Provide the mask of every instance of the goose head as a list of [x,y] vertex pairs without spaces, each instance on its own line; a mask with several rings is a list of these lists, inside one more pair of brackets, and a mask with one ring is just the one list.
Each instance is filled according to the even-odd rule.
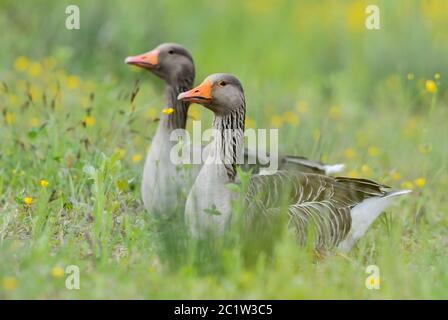
[[223,73],[211,74],[198,86],[188,91],[178,94],[178,100],[180,100],[199,104],[211,110],[218,116],[223,116],[238,111],[244,112],[245,104],[244,92],[240,81],[233,75]]
[[149,52],[134,56],[130,56],[125,59],[126,64],[138,66],[151,72],[163,79],[168,83],[173,84],[181,82],[186,79],[194,79],[195,72],[193,59],[189,51],[179,44],[173,43],[163,43],[158,46]]

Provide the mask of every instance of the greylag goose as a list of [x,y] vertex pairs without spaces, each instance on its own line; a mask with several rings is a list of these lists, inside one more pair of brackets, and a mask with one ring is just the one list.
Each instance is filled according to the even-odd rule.
[[[192,55],[181,45],[173,43],[163,43],[151,51],[140,55],[127,57],[125,63],[143,68],[155,74],[164,80],[166,84],[166,98],[165,109],[172,108],[172,113],[162,115],[145,162],[141,190],[143,201],[146,208],[150,213],[168,215],[179,210],[183,211],[184,202],[178,198],[179,192],[186,197],[201,166],[194,166],[188,170],[179,170],[180,165],[173,163],[170,159],[170,152],[176,143],[170,140],[171,133],[177,129],[185,129],[186,124],[189,101],[177,101],[177,95],[192,88],[195,75],[195,69]],[[280,167],[307,172],[323,174],[331,174],[341,171],[345,165],[328,165],[309,160],[303,157],[293,156],[283,156],[276,160]],[[257,164],[244,166],[245,169],[250,169],[254,172],[258,171],[260,167],[269,166],[269,159],[272,159],[272,155],[263,158],[251,150],[245,149],[245,158],[250,157],[257,160]]]
[[[395,197],[411,192],[409,190],[387,191],[388,187],[366,179],[338,178],[295,171],[279,171],[271,175],[254,175],[250,177],[245,198],[245,215],[249,216],[247,221],[254,221],[250,216],[274,216],[284,208],[282,200],[287,200],[287,206],[289,225],[293,227],[300,243],[304,243],[310,230],[314,232],[315,247],[323,249],[337,247],[342,251],[349,251],[353,245],[366,231],[369,226]],[[222,235],[226,228],[232,215],[232,202],[238,199],[239,195],[226,185],[236,182],[236,171],[238,160],[242,155],[244,127],[246,107],[242,85],[236,77],[228,74],[214,74],[209,76],[199,86],[177,96],[180,101],[198,103],[214,112],[214,137],[211,143],[208,158],[198,175],[186,202],[185,214],[188,227],[192,235],[197,238],[202,238],[209,234]]]
[[179,166],[170,160],[170,152],[177,142],[169,140],[173,130],[180,129],[185,129],[189,102],[176,100],[179,93],[190,89],[193,85],[195,70],[191,54],[182,46],[172,43],[165,43],[146,53],[136,56],[126,57],[125,63],[138,66],[150,71],[164,80],[166,84],[166,98],[165,109],[171,108],[175,111],[168,114],[162,114],[157,130],[153,138],[145,163],[141,188],[142,198],[146,209],[153,214],[168,216],[184,208],[184,202],[178,198],[178,192],[186,192],[194,180],[190,180],[190,175],[185,171],[179,170]]

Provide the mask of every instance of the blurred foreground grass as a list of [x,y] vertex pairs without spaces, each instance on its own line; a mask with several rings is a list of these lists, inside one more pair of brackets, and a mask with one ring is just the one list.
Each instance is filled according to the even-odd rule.
[[[381,8],[382,27],[380,31],[367,31],[364,27],[364,1],[324,1],[319,5],[304,1],[223,1],[211,6],[206,1],[130,1],[78,1],[81,12],[81,30],[69,31],[64,28],[66,2],[1,1],[0,6],[1,48],[0,101],[0,298],[448,298],[447,169],[448,148],[447,105],[448,2],[442,1],[375,1]],[[163,104],[162,83],[152,75],[124,66],[124,56],[144,52],[164,41],[177,41],[190,49],[196,60],[199,81],[208,73],[223,71],[239,75],[245,88],[248,105],[247,127],[279,127],[281,149],[334,163],[346,162],[346,175],[368,177],[393,186],[414,189],[414,193],[391,208],[378,220],[348,257],[332,256],[317,262],[308,249],[299,249],[288,236],[278,242],[274,257],[269,262],[262,259],[252,268],[244,267],[238,245],[224,248],[214,259],[212,271],[190,260],[181,263],[174,271],[166,267],[158,258],[154,224],[143,209],[139,192],[142,165]],[[64,268],[75,264],[81,269],[81,290],[66,290]],[[372,264],[380,266],[381,290],[367,290],[365,267]],[[194,105],[189,114],[193,118],[203,120],[203,128],[210,126],[211,115]],[[133,102],[131,97],[137,86],[141,88]]]

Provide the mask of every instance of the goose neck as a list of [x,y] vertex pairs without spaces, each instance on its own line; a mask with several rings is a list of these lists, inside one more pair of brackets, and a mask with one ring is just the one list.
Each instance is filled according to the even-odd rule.
[[192,87],[192,81],[185,81],[173,85],[169,84],[166,87],[166,103],[164,107],[167,113],[163,113],[160,120],[160,125],[169,130],[169,131],[177,129],[185,129],[186,125],[189,102],[181,101],[177,100],[177,96],[182,92],[189,91]]
[[216,115],[213,123],[214,131],[214,136],[211,155],[217,160],[224,165],[228,177],[230,181],[234,181],[236,176],[236,167],[244,157],[244,147],[243,149],[244,141],[244,127],[245,115],[244,106],[224,115]]

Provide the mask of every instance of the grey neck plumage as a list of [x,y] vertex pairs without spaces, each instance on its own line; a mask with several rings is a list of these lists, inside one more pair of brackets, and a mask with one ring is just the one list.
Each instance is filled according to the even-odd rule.
[[187,91],[191,89],[193,85],[193,78],[189,78],[182,81],[179,81],[175,84],[167,84],[166,89],[166,101],[165,108],[172,108],[175,110],[170,114],[162,114],[160,121],[160,126],[170,130],[181,129],[185,129],[186,125],[189,102],[179,101],[176,97],[181,93]]
[[245,106],[243,100],[241,107],[236,109],[230,113],[223,115],[215,115],[213,126],[215,130],[213,146],[217,156],[223,161],[229,181],[234,181],[236,176],[236,167],[244,156],[244,133],[245,111]]

